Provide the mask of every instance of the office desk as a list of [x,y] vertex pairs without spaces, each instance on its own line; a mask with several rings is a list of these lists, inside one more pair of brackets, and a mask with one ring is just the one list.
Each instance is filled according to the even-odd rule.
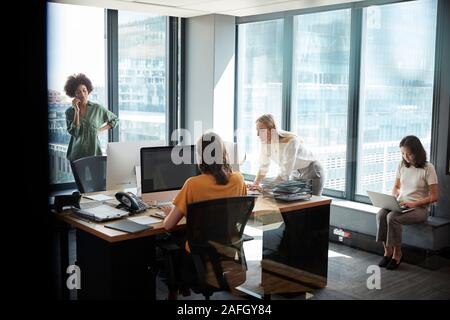
[[[153,228],[137,233],[128,233],[108,228],[103,225],[113,222],[111,221],[99,223],[80,219],[69,210],[57,215],[57,219],[76,228],[76,264],[81,270],[81,289],[77,291],[78,299],[155,299],[155,235],[166,233],[162,223],[152,224]],[[67,239],[61,242],[62,261],[68,263]],[[150,214],[158,209],[150,209],[143,213],[133,215],[133,217]],[[174,230],[184,229],[185,219],[183,218]],[[65,284],[64,277],[68,277],[62,265],[62,284]],[[82,198],[81,203],[93,202],[91,200]],[[102,194],[114,195],[115,192],[102,192]],[[66,291],[64,297],[68,296]]]
[[[313,287],[322,287],[326,285],[328,250],[329,212],[331,200],[326,198],[313,196],[312,200],[287,203],[279,203],[261,196],[257,200],[249,225],[260,227],[262,231],[263,255],[259,262],[250,262],[248,266],[255,266],[261,274],[261,280],[248,281],[240,287],[243,292],[257,292],[257,298],[280,292],[280,288],[273,290],[269,284],[268,275],[295,281],[300,285],[300,281],[292,270],[299,270],[299,274],[315,274],[319,280],[312,283]],[[69,211],[57,215],[57,219],[77,229],[76,244],[77,255],[76,262],[81,271],[81,289],[77,291],[79,299],[155,299],[156,292],[155,247],[155,236],[166,232],[161,223],[153,224],[153,228],[139,233],[131,234],[103,227],[105,223],[90,222],[80,219]],[[182,230],[186,226],[183,218],[174,230]],[[150,209],[138,215],[148,215],[154,209]],[[68,275],[63,272],[64,284]],[[274,217],[281,217],[277,222],[273,222]],[[67,252],[67,248],[62,248],[61,252]],[[63,240],[62,246],[68,246]],[[62,261],[69,261],[64,257]],[[63,271],[67,267],[62,266]]]

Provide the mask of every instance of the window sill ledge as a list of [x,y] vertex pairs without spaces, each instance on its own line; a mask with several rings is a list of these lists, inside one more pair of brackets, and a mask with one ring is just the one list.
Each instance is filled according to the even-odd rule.
[[332,198],[331,197],[332,201],[331,205],[334,206],[346,208],[365,212],[370,213],[376,214],[380,209],[380,208],[371,205],[358,202],[350,201],[342,199],[336,198]]

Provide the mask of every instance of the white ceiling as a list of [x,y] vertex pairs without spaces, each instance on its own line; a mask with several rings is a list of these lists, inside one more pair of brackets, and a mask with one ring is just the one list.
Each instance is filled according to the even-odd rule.
[[150,12],[157,14],[181,17],[191,17],[209,14],[220,14],[236,16],[240,17],[261,14],[308,8],[334,4],[360,1],[362,0],[49,0],[53,2],[83,5],[107,8],[119,10],[139,11]]

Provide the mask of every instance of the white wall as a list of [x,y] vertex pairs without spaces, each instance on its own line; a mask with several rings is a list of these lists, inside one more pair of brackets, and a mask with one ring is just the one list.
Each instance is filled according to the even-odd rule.
[[[233,137],[234,98],[235,38],[235,17],[219,15],[209,15],[186,19],[186,83],[185,90],[186,104],[185,108],[186,112],[185,117],[186,128],[192,133],[193,143],[206,129],[212,129],[220,135],[225,140],[232,141]],[[196,122],[198,127],[194,128]]]

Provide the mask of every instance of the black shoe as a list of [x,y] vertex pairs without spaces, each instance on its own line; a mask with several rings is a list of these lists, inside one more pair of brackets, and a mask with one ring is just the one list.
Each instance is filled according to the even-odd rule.
[[386,269],[390,270],[394,270],[398,268],[403,259],[403,258],[402,256],[398,262],[397,261],[397,260],[393,258],[391,260],[386,267]]
[[381,267],[386,267],[390,262],[392,258],[392,256],[383,256],[382,260],[379,262],[378,266]]

